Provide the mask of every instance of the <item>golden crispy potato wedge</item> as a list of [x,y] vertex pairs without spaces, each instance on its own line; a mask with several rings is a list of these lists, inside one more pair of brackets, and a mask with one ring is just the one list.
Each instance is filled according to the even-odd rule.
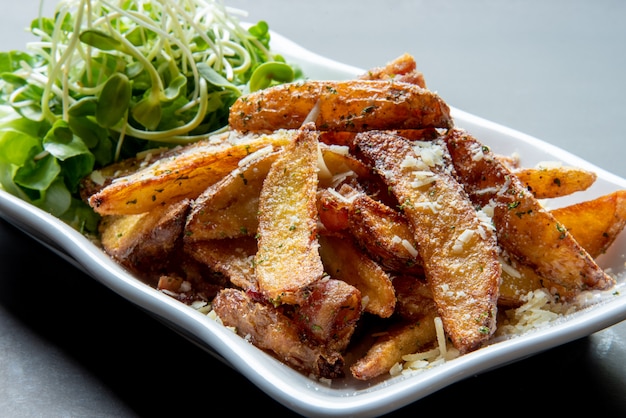
[[318,190],[317,199],[318,217],[321,225],[319,229],[329,233],[346,231],[349,226],[349,216],[350,208],[352,203],[350,195],[356,191],[347,185],[343,185],[338,192],[331,188],[325,188]]
[[255,92],[239,98],[231,108],[229,122],[231,129],[244,132],[258,132],[273,131],[277,129],[296,129],[300,127],[315,108],[313,122],[318,130],[343,131],[357,132],[372,129],[420,129],[430,127],[450,128],[453,124],[448,105],[438,96],[431,91],[412,84],[390,80],[348,80],[346,81],[312,81],[284,84]]
[[360,193],[353,199],[349,209],[349,231],[355,238],[357,242],[370,256],[386,270],[422,276],[423,274],[422,262],[417,251],[413,232],[406,217],[401,213],[380,202],[375,200],[366,194]]
[[282,131],[271,134],[238,138],[233,142],[219,142],[217,145],[208,140],[185,147],[181,152],[167,158],[160,159],[150,165],[127,176],[117,178],[110,184],[89,197],[88,202],[96,212],[103,215],[110,214],[135,214],[149,211],[156,207],[175,202],[185,198],[194,199],[208,187],[236,168],[240,160],[265,147],[285,145],[292,141],[294,132]]
[[345,281],[360,290],[364,303],[365,311],[384,318],[390,317],[394,312],[396,301],[395,292],[390,277],[379,265],[369,258],[354,245],[351,239],[334,236],[319,236],[320,253],[326,272],[333,278]]
[[493,208],[493,220],[498,236],[498,243],[502,248],[521,263],[533,267],[539,275],[569,289],[606,289],[614,285],[614,280],[603,271],[560,222],[541,205],[516,176],[494,157],[489,149],[466,132],[461,130],[453,130],[448,133],[446,139],[456,172],[470,194],[475,204],[483,207],[488,206]]
[[501,259],[503,268],[498,305],[504,308],[513,308],[521,306],[526,301],[525,297],[529,292],[541,289],[545,289],[556,298],[563,301],[570,300],[579,294],[579,290],[565,287],[551,280],[541,276],[532,267],[518,262],[509,257]]
[[624,228],[626,224],[626,190],[619,190],[600,197],[561,208],[552,210],[551,214],[564,226],[590,255],[595,258],[603,254],[607,250]]
[[[576,240],[594,259],[605,252],[624,228],[626,224],[626,190],[619,190],[592,200],[582,202],[550,211],[553,216],[573,235]],[[500,289],[499,305],[506,307],[517,307],[524,303],[523,297],[529,292],[541,288],[548,290],[552,295],[557,296],[562,300],[569,300],[578,294],[578,290],[568,289],[550,280],[540,276],[534,269],[526,265],[518,263],[513,260],[502,260],[503,266],[502,283]]]
[[258,226],[258,208],[260,192],[264,180],[279,151],[273,151],[273,147],[269,146],[266,153],[262,153],[257,157],[237,168],[216,183],[210,186],[199,196],[194,201],[185,228],[185,240],[190,241],[229,238],[252,235],[256,234]]
[[562,197],[579,191],[583,191],[590,187],[595,181],[597,177],[596,173],[576,167],[553,165],[534,168],[525,168],[513,171],[513,172],[534,196],[539,199]]
[[321,158],[318,163],[320,167],[318,174],[320,187],[337,187],[343,182],[355,177],[369,177],[371,174],[369,168],[359,160],[349,154],[348,146],[328,145],[320,143]]
[[369,380],[386,373],[397,363],[401,361],[403,356],[417,352],[433,345],[437,341],[436,328],[434,320],[436,314],[432,313],[415,322],[403,322],[392,325],[386,332],[379,336],[364,356],[350,366],[351,374],[359,380]]
[[[88,202],[89,197],[111,183],[114,179],[128,175],[146,167],[161,158],[165,158],[182,152],[183,147],[177,147],[173,148],[158,148],[141,152],[137,154],[134,158],[128,158],[93,171],[86,177],[82,179],[79,185],[79,194],[84,201]],[[213,141],[218,142],[223,140],[224,136],[216,136]]]
[[417,249],[423,260],[424,271],[446,331],[455,347],[462,353],[479,348],[492,335],[496,328],[497,301],[500,282],[500,266],[495,236],[491,230],[483,224],[461,185],[453,178],[447,169],[445,144],[440,141],[410,142],[398,136],[379,132],[358,133],[355,142],[360,152],[376,168],[395,195],[414,232]]
[[100,240],[104,251],[124,266],[144,278],[156,275],[166,267],[172,261],[172,254],[182,242],[182,234],[186,217],[192,202],[184,200],[172,205],[160,207],[149,213],[134,215],[106,216],[102,218],[99,226]]
[[259,204],[258,250],[255,261],[255,272],[259,285],[259,290],[274,303],[299,304],[300,290],[322,277],[323,267],[318,250],[319,244],[316,238],[317,230],[317,211],[316,200],[317,184],[318,134],[314,131],[305,128],[300,130],[294,141],[281,153],[271,167],[262,187]]

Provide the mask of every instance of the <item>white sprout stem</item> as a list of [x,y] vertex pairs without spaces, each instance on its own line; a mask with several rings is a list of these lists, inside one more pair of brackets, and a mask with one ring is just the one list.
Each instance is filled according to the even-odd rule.
[[121,131],[118,133],[121,135],[119,135],[116,147],[114,158],[115,161],[118,161],[121,154],[122,149],[122,145],[124,141],[124,139],[126,135],[127,127],[130,126],[126,122],[122,127]]
[[[52,90],[59,71],[64,62],[69,59],[78,40],[79,30],[81,26],[83,15],[83,7],[80,7],[77,14],[73,33],[69,41],[68,47],[62,54],[56,65],[51,61],[50,70],[48,76],[48,80],[44,88],[44,92],[42,98],[42,109],[45,117],[51,120],[56,120],[57,116],[53,113],[49,107],[50,94]],[[59,37],[61,22],[65,19],[61,18],[56,25],[54,31],[55,36]],[[66,96],[61,96],[65,102],[68,98]],[[51,53],[51,60],[54,59],[55,54]],[[85,2],[81,1],[81,6]]]
[[182,52],[190,63],[193,77],[196,81],[194,99],[198,98],[198,86],[197,81],[200,77],[192,53],[185,44],[185,43],[158,27],[144,15],[137,13],[133,13],[120,9],[115,6],[110,4],[104,0],[102,0],[103,3],[108,5],[110,8],[134,21],[138,24],[158,34],[163,38],[175,44]]

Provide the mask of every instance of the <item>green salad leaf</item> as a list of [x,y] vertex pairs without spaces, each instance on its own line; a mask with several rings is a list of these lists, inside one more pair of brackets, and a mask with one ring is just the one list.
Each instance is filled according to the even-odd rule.
[[150,148],[190,143],[227,129],[229,108],[238,97],[249,92],[302,78],[302,72],[270,49],[271,38],[268,23],[261,21],[245,29],[238,19],[245,12],[227,7],[218,0],[60,0],[52,17],[38,16],[32,22],[29,31],[39,39],[28,44],[25,51],[0,52],[0,184],[1,188],[55,215],[83,232],[93,232],[97,225],[97,216],[79,197],[79,182],[97,168]]

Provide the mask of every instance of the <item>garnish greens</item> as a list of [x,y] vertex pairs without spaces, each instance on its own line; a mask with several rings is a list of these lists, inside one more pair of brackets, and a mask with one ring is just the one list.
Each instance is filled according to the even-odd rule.
[[80,199],[78,188],[80,180],[98,168],[146,149],[192,142],[227,128],[229,107],[241,94],[302,77],[299,70],[269,49],[270,35],[267,22],[261,21],[245,30],[237,18],[243,11],[226,7],[218,0],[60,0],[53,18],[40,16],[33,20],[30,30],[40,40],[27,44],[27,51],[0,52],[0,187],[9,192],[53,214],[83,232],[95,231],[98,216]]

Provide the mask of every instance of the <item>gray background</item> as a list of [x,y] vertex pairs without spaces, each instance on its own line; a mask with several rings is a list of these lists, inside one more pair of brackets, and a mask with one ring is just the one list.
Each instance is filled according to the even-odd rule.
[[[626,2],[605,0],[495,1],[427,1],[251,0],[226,3],[249,11],[249,21],[267,20],[271,28],[316,53],[363,69],[378,66],[407,51],[415,56],[430,88],[437,91],[451,105],[555,144],[621,177],[626,177],[623,122],[626,112],[624,69],[626,65]],[[187,415],[225,411],[280,413],[289,412],[198,348],[59,259],[5,222],[0,220],[0,416],[92,416],[151,416],[157,413]],[[444,411],[461,414],[473,409],[505,413],[535,399],[548,399],[550,412],[576,412],[583,403],[610,416],[623,416],[626,411],[626,323],[621,323],[603,331],[511,365],[458,383],[400,410],[394,415]],[[8,6],[0,16],[0,50],[21,49],[31,37],[23,29],[37,14],[39,0],[20,0]],[[46,1],[43,8],[49,13],[56,2]],[[538,385],[521,383],[531,379]]]

